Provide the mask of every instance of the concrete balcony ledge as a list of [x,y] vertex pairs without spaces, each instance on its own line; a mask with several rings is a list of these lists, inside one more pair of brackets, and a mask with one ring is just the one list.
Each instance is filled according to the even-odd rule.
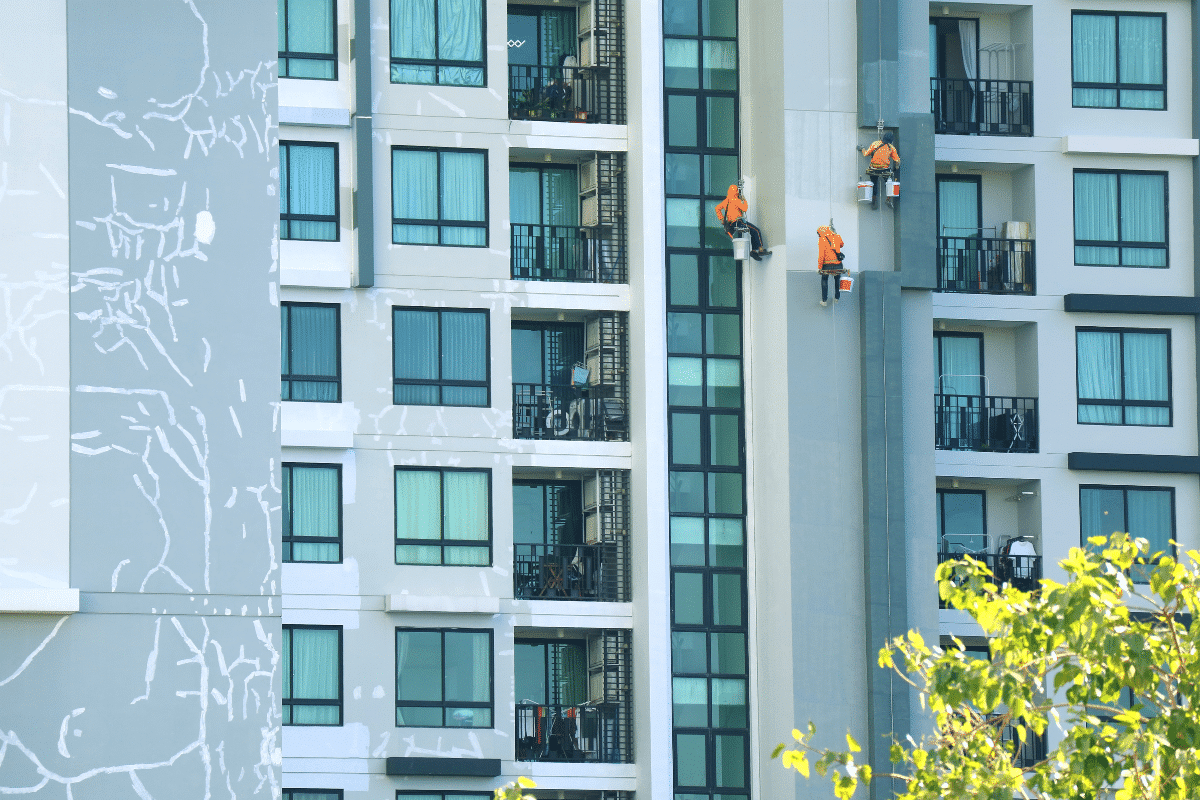
[[576,601],[566,600],[505,600],[501,603],[502,612],[512,615],[513,625],[520,627],[559,628],[632,628],[633,603]]
[[281,286],[332,288],[349,288],[352,283],[353,252],[348,241],[328,242],[319,241],[281,240],[280,245],[280,266],[279,277]]
[[1179,138],[1067,135],[1062,138],[1062,153],[1067,154],[1109,154],[1194,157],[1200,154],[1200,140]]
[[77,588],[32,588],[0,588],[0,613],[25,614],[69,614],[78,612],[80,608],[80,594]]
[[322,127],[350,127],[350,113],[348,108],[326,108],[279,105],[279,124],[284,125],[298,125]]
[[470,596],[432,596],[405,594],[384,595],[384,612],[444,613],[461,614],[465,613],[494,615],[500,612],[500,599],[496,597]]
[[354,446],[354,433],[362,416],[352,403],[285,402],[281,403],[280,423],[281,427],[281,446],[286,447],[300,447],[338,449],[348,449]]
[[939,609],[939,634],[947,636],[956,636],[961,639],[965,637],[984,637],[984,631],[967,612],[954,609]]
[[634,791],[637,769],[635,764],[618,764],[598,763],[515,761],[503,760],[502,765],[502,775],[525,775],[537,781],[541,790],[595,790],[597,780],[603,780],[605,789],[620,791]]

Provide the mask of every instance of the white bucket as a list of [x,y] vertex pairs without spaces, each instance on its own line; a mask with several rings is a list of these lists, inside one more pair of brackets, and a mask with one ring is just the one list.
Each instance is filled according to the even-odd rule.
[[843,274],[835,277],[838,281],[838,289],[839,293],[845,293],[847,294],[851,292],[853,284],[853,278],[848,274]]
[[885,198],[898,199],[900,195],[900,183],[896,180],[887,180],[885,183]]
[[859,202],[864,202],[869,203],[874,201],[874,187],[872,181],[867,181],[862,181],[857,184],[857,198]]
[[750,240],[749,236],[740,236],[733,238],[733,256],[735,260],[744,261],[749,258]]

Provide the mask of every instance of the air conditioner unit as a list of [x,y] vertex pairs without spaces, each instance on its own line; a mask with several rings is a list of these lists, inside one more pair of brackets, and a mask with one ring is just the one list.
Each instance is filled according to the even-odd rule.
[[593,158],[580,164],[579,171],[579,190],[581,194],[598,191],[598,164],[597,160]]
[[598,196],[594,193],[581,198],[581,225],[584,227],[597,227],[600,223],[600,205]]
[[586,321],[585,336],[585,350],[590,351],[598,349],[601,345],[600,326],[600,321],[598,317],[592,317]]
[[595,16],[596,10],[595,3],[589,0],[579,5],[577,9],[578,32],[580,35],[594,31],[596,24]]

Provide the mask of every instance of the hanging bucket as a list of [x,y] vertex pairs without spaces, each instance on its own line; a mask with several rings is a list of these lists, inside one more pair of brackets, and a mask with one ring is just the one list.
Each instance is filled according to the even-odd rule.
[[837,276],[839,293],[850,293],[853,285],[853,278],[847,274],[841,274],[843,275]]
[[891,199],[898,199],[900,195],[900,185],[899,181],[890,179],[885,182],[885,197]]
[[874,187],[872,182],[868,180],[866,181],[860,181],[857,185],[857,197],[858,201],[868,203],[873,202],[874,198]]
[[733,256],[735,260],[744,261],[749,258],[750,244],[750,236],[738,236],[733,239]]

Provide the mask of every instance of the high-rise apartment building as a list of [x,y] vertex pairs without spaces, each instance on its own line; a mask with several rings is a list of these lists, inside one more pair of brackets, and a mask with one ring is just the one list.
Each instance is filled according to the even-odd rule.
[[[878,647],[909,628],[986,649],[981,633],[961,612],[939,608],[933,569],[948,554],[978,554],[1006,581],[1032,586],[1087,535],[1124,528],[1162,548],[1196,546],[1200,496],[1195,247],[1198,138],[1195,9],[1185,1],[984,3],[553,0],[503,5],[491,0],[282,0],[247,4],[56,1],[0,11],[2,115],[0,405],[0,755],[0,789],[60,797],[478,798],[521,774],[537,780],[539,798],[711,800],[826,796],[824,784],[798,784],[767,757],[797,722],[812,719],[833,744],[849,729],[881,766],[888,732],[920,734],[926,723],[905,686],[874,666]],[[712,209],[738,183],[772,253],[740,261]],[[900,196],[863,203],[867,146],[890,131],[900,154]],[[853,289],[822,304],[816,230],[830,224],[842,236]],[[1049,742],[1030,742],[1014,756],[1034,759]]]

